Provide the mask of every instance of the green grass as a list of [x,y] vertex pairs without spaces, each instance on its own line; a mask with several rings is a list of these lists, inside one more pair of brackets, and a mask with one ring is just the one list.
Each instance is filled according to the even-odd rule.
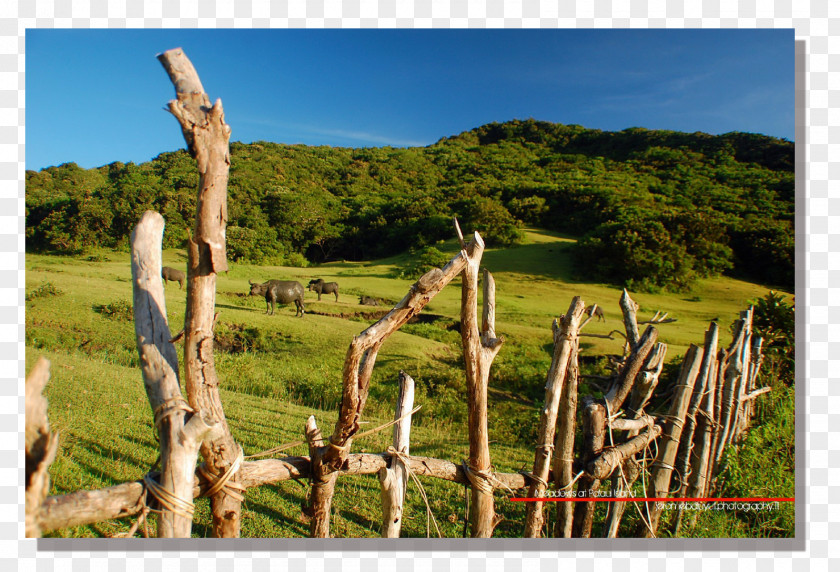
[[[324,432],[331,432],[341,395],[341,370],[350,340],[375,320],[360,314],[390,309],[358,305],[359,294],[397,302],[405,295],[412,281],[393,278],[409,261],[409,254],[373,262],[337,262],[309,268],[264,267],[236,263],[217,280],[217,335],[224,350],[216,349],[215,358],[226,413],[235,437],[249,454],[301,439],[303,423],[313,413]],[[51,423],[61,434],[61,449],[52,469],[52,494],[103,487],[142,477],[156,459],[157,449],[139,368],[133,323],[128,312],[132,298],[129,253],[103,251],[75,258],[28,254],[26,261],[26,324],[27,372],[40,355],[52,361],[52,378],[46,389]],[[566,311],[574,295],[603,306],[607,323],[591,322],[585,331],[602,334],[624,329],[618,304],[621,291],[609,285],[574,282],[569,254],[572,238],[529,228],[524,245],[504,250],[488,249],[483,259],[497,283],[497,333],[507,339],[491,372],[490,403],[491,452],[496,470],[513,472],[532,465],[539,411],[552,350],[551,321]],[[460,316],[460,279],[453,281],[423,311],[438,318],[431,322],[408,324],[390,338],[379,353],[364,418],[370,427],[392,418],[398,371],[403,369],[417,380],[416,404],[424,406],[415,416],[411,452],[459,462],[467,456],[466,408],[459,333],[453,329]],[[726,278],[703,280],[691,294],[631,294],[640,305],[639,318],[645,319],[662,309],[678,322],[659,326],[660,340],[669,344],[668,360],[683,353],[690,343],[701,343],[709,321],[717,316],[726,327],[750,300],[765,295],[766,287]],[[306,536],[308,529],[299,512],[307,489],[300,483],[291,482],[249,490],[244,510],[243,537]],[[375,476],[339,478],[332,525],[334,536],[378,536],[380,528],[379,483]],[[296,319],[293,306],[280,306],[268,317],[263,298],[247,296],[249,280],[290,279],[306,284],[312,277],[340,283],[340,300],[306,291],[307,316]],[[422,479],[444,535],[458,538],[463,531],[464,488],[438,479]],[[409,484],[404,536],[426,536],[425,508],[415,487]],[[506,502],[499,493],[497,510],[505,517],[495,536],[521,536],[524,504]],[[167,314],[173,334],[183,327],[186,291],[171,282],[166,288]],[[582,338],[582,356],[622,353],[623,337],[612,339]],[[125,520],[55,532],[62,536],[102,536],[129,529]],[[390,442],[390,430],[354,443],[354,451],[383,451]],[[194,535],[209,535],[209,513],[206,500],[198,500]],[[184,251],[165,251],[163,265],[185,269]],[[742,535],[744,530],[711,523],[706,529]],[[454,240],[438,246],[450,256],[458,251]],[[745,468],[760,461],[742,456]],[[762,523],[746,523],[747,533]],[[306,454],[302,447],[288,454]],[[768,526],[784,528],[788,521]]]

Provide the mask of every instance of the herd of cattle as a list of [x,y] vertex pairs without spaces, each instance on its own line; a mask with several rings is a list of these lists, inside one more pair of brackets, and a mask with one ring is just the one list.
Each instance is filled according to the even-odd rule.
[[[251,296],[264,296],[267,304],[266,314],[274,315],[275,304],[284,305],[294,303],[296,308],[296,316],[303,316],[305,311],[304,296],[304,288],[300,282],[293,281],[270,280],[263,283],[254,282],[249,280]],[[312,279],[308,285],[308,289],[317,293],[319,302],[322,294],[334,294],[336,303],[339,298],[339,285],[335,282],[326,282],[322,279]],[[163,267],[161,274],[165,285],[170,281],[179,282],[179,288],[183,288],[185,277],[184,272],[170,267]],[[374,306],[379,306],[377,299],[365,295],[359,297],[359,304]]]
[[[275,304],[287,305],[294,302],[296,309],[296,316],[303,317],[305,308],[304,299],[304,288],[300,282],[293,281],[270,280],[263,283],[254,282],[249,280],[251,296],[264,296],[267,304],[266,314],[274,315]],[[322,279],[312,279],[308,285],[308,289],[317,293],[319,302],[322,294],[334,294],[336,303],[339,297],[339,285],[335,282],[326,282]],[[179,283],[179,287],[183,288],[185,275],[182,271],[169,267],[162,267],[162,277],[165,285],[168,281],[174,281]],[[360,295],[359,300],[360,305],[379,306],[378,300],[372,296]],[[594,315],[599,321],[605,321],[602,308],[596,305]],[[592,306],[586,307],[586,314],[590,313]]]

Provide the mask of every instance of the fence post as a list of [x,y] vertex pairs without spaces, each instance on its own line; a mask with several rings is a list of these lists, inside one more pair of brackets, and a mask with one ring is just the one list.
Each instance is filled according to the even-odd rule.
[[[576,349],[579,325],[585,305],[580,297],[574,297],[565,315],[561,317],[559,324],[556,320],[553,325],[554,349],[552,361],[547,378],[544,409],[541,413],[538,434],[538,441],[528,494],[529,498],[541,498],[546,490],[552,453],[560,400],[572,352]],[[543,501],[528,502],[524,538],[538,538],[541,534],[544,522]]]
[[[703,350],[696,345],[692,344],[686,354],[677,383],[668,416],[662,434],[663,443],[659,447],[659,452],[653,467],[647,493],[649,497],[667,498],[674,464],[676,458],[689,401],[700,368],[703,355]],[[653,502],[653,507],[647,502],[648,508],[649,521],[643,528],[643,537],[655,537],[663,507],[657,502]]]
[[157,56],[175,86],[177,99],[170,102],[168,108],[178,121],[190,152],[197,162],[199,181],[195,227],[188,244],[187,305],[185,319],[184,354],[186,387],[190,405],[221,427],[217,437],[205,441],[200,449],[205,462],[202,472],[213,492],[211,499],[214,537],[239,537],[241,524],[241,496],[236,473],[242,458],[242,451],[230,432],[219,395],[213,352],[213,331],[215,318],[216,274],[227,270],[225,235],[227,216],[227,185],[230,161],[229,152],[230,127],[225,123],[221,99],[212,105],[192,64],[181,49],[175,48]]
[[58,435],[51,433],[47,413],[47,401],[42,392],[49,379],[49,362],[41,356],[25,381],[25,533],[27,538],[41,537],[42,524],[41,507],[49,490],[49,467],[55,458],[58,448]]
[[[714,373],[715,356],[718,343],[718,323],[712,322],[706,332],[702,363],[686,414],[685,425],[681,434],[678,456],[676,466],[680,480],[679,496],[685,497],[689,486],[689,480],[695,471],[699,472],[700,459],[694,449],[695,445],[695,431],[698,424],[696,418],[702,402],[707,397],[710,380]],[[683,511],[678,511],[674,524],[674,533],[678,532],[682,521]]]
[[[644,409],[658,384],[660,375],[663,369],[665,356],[667,352],[667,344],[657,342],[649,354],[644,365],[633,386],[626,410],[635,419],[640,419],[645,416]],[[630,455],[622,463],[620,471],[611,478],[611,488],[616,491],[629,490],[635,482],[641,471],[634,455]],[[603,536],[607,538],[615,538],[627,505],[626,501],[616,501],[609,504],[603,530]],[[626,437],[631,438],[638,434],[638,430],[631,430],[626,432]]]
[[381,494],[383,514],[383,521],[382,538],[399,538],[401,529],[403,509],[408,477],[408,469],[405,462],[401,457],[409,455],[410,435],[412,417],[410,413],[412,409],[414,400],[414,379],[404,372],[400,370],[399,379],[399,390],[395,414],[395,420],[401,420],[393,427],[393,447],[394,451],[391,455],[390,467],[383,467],[378,474],[381,486]]
[[159,436],[161,470],[158,483],[164,492],[157,492],[157,484],[146,478],[147,491],[156,497],[164,510],[158,520],[158,537],[189,537],[191,533],[195,468],[200,445],[205,438],[216,436],[217,426],[199,412],[195,413],[182,397],[178,375],[177,353],[171,341],[171,333],[167,322],[165,300],[161,275],[161,249],[164,221],[160,214],[147,211],[131,234],[131,253],[135,326],[137,345],[145,388],[154,416],[154,424]]
[[[569,490],[574,477],[573,472],[576,416],[577,412],[579,371],[578,352],[580,338],[578,337],[571,353],[569,366],[561,397],[560,416],[555,444],[554,473],[555,483],[557,490]],[[574,509],[574,502],[560,502],[557,507],[558,515],[555,527],[555,537],[571,538]]]
[[467,382],[468,429],[469,433],[469,458],[463,466],[472,487],[471,496],[471,537],[490,538],[500,519],[495,513],[493,495],[494,485],[491,463],[487,422],[487,396],[490,368],[504,340],[495,336],[495,283],[491,274],[484,270],[482,317],[481,330],[478,323],[477,295],[479,266],[484,249],[484,244],[477,232],[469,247],[465,244],[459,228],[457,230],[463,253],[468,253],[467,262],[462,273],[461,318],[461,331]]

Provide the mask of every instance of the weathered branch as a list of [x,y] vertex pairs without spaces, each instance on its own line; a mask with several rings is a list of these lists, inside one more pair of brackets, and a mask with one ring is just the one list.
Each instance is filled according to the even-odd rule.
[[[560,322],[555,321],[553,325],[554,341],[554,350],[545,388],[545,407],[541,413],[538,431],[538,441],[532,474],[533,480],[529,489],[528,498],[542,498],[548,486],[547,480],[554,446],[555,430],[563,387],[571,355],[577,346],[577,338],[585,305],[580,297],[574,297],[565,315],[561,317]],[[526,509],[525,538],[540,538],[544,524],[543,502],[539,501],[529,503]]]
[[[469,442],[468,468],[472,471],[471,524],[471,537],[489,538],[499,521],[494,509],[493,484],[485,477],[491,470],[491,464],[487,423],[487,390],[491,365],[503,342],[495,333],[495,282],[489,272],[484,271],[484,281],[482,323],[479,331],[477,300],[479,266],[484,249],[484,242],[476,232],[467,249],[462,251],[466,263],[462,272],[461,331],[467,382],[467,395]],[[460,236],[460,229],[456,222],[456,231]]]
[[[574,347],[572,348],[565,382],[563,386],[560,404],[559,420],[555,442],[555,452],[553,468],[554,472],[554,480],[557,490],[567,490],[573,483],[574,463],[575,428],[577,412],[579,372],[578,354],[580,335],[574,341]],[[562,503],[557,507],[558,515],[554,531],[556,537],[570,538],[572,534],[572,527],[574,511],[573,503]]]
[[721,373],[723,377],[723,385],[720,400],[720,413],[719,424],[714,453],[714,462],[715,468],[719,465],[724,449],[729,442],[729,437],[738,409],[738,391],[744,368],[742,348],[745,342],[748,328],[747,320],[742,318],[737,324],[732,343],[726,351],[724,357],[721,361]]
[[747,399],[748,395],[755,389],[755,382],[763,360],[762,349],[763,339],[757,336],[752,342],[752,346],[749,353],[749,365],[745,374],[743,384],[743,388],[740,394],[741,411],[740,420],[736,429],[736,437],[740,437],[745,433],[752,421],[754,404],[751,399]]
[[614,419],[608,423],[608,427],[613,430],[628,431],[639,431],[653,424],[654,418],[648,415],[644,415],[640,417],[632,419]]
[[[626,411],[633,416],[635,422],[647,419],[644,410],[659,381],[660,375],[664,366],[664,359],[667,352],[667,345],[662,343],[656,343],[646,359],[641,371],[637,376],[627,404]],[[617,491],[628,489],[632,486],[640,472],[637,462],[631,454],[622,464],[622,471],[614,475],[611,481],[612,488]],[[616,537],[620,523],[628,503],[624,501],[617,501],[608,505],[604,528],[604,536],[608,538]],[[628,427],[625,437],[629,439],[636,435],[641,428]]]
[[[705,394],[701,402],[694,439],[694,449],[696,453],[696,464],[693,460],[686,496],[696,498],[708,496],[708,486],[711,479],[710,473],[714,459],[713,454],[716,399],[719,393],[717,385],[719,378],[718,371],[720,364],[718,360],[719,354],[716,345],[708,344],[704,351],[712,352],[712,363],[707,379]],[[692,522],[696,519],[696,515],[692,514]]]
[[[602,480],[610,476],[615,469],[624,461],[637,453],[643,449],[661,434],[662,429],[660,425],[654,425],[651,423],[648,430],[641,434],[617,446],[604,450],[598,457],[587,464],[586,469],[587,473],[593,478],[597,480]],[[649,418],[644,421],[653,421]]]
[[228,479],[229,486],[221,487],[211,500],[213,519],[213,536],[218,537],[239,537],[241,522],[241,502],[237,493],[230,494],[237,481],[237,474],[227,475],[234,467],[241,450],[230,432],[219,395],[213,352],[213,333],[217,273],[227,271],[225,236],[227,217],[227,185],[230,161],[229,154],[230,127],[225,123],[221,99],[211,106],[193,66],[181,49],[173,49],[157,56],[175,85],[177,100],[169,102],[169,109],[179,122],[190,153],[196,160],[199,173],[196,220],[193,235],[188,244],[187,301],[185,320],[184,352],[186,388],[190,405],[208,420],[219,425],[217,436],[204,442],[201,449],[207,472],[213,479]]
[[382,534],[383,538],[398,538],[401,532],[403,508],[408,477],[408,470],[404,459],[409,453],[410,446],[411,412],[414,400],[414,379],[404,372],[400,370],[399,379],[399,391],[395,413],[395,420],[400,420],[393,428],[393,454],[391,458],[391,466],[380,470],[378,474],[381,485],[381,494],[383,514],[383,523]]
[[[603,404],[590,401],[585,404],[582,418],[584,443],[581,457],[585,466],[599,455],[604,447],[607,412]],[[572,535],[579,538],[590,538],[594,514],[595,502],[589,502],[577,502],[575,505]],[[600,480],[594,478],[588,474],[583,474],[578,481],[578,496],[587,498],[592,497],[591,493],[597,491],[600,487]]]
[[658,337],[658,331],[650,325],[636,344],[627,358],[612,388],[605,397],[610,413],[616,413],[621,407],[633,387],[636,377],[645,363]]
[[675,318],[667,318],[668,313],[667,312],[661,315],[661,311],[657,310],[654,316],[648,320],[640,322],[639,321],[637,325],[656,324],[672,323],[678,320]]
[[[141,510],[140,502],[144,489],[142,482],[129,482],[103,489],[91,491],[77,491],[69,494],[47,497],[40,509],[40,518],[43,531],[47,531],[132,516]],[[239,472],[241,485],[250,488],[308,478],[312,475],[310,458],[301,456],[243,462]],[[461,465],[445,460],[423,457],[409,457],[408,466],[415,475],[436,478],[468,486],[470,481],[465,475]],[[350,454],[341,475],[373,475],[387,467],[391,458],[390,454]],[[529,483],[525,476],[519,473],[494,473],[494,477],[503,485],[513,490],[526,488]],[[199,497],[206,488],[195,485],[193,489],[193,498]]]
[[[161,275],[161,250],[164,222],[160,214],[147,210],[131,235],[131,251],[134,317],[137,346],[145,388],[150,403],[159,437],[161,470],[158,484],[177,498],[191,504],[195,467],[201,442],[212,433],[218,427],[200,416],[187,417],[189,409],[181,394],[176,349],[170,341],[172,336],[167,322],[165,300]],[[174,510],[165,506],[158,523],[158,537],[189,538],[192,526],[192,512],[188,510]]]
[[621,297],[619,303],[622,310],[623,318],[625,326],[627,343],[631,351],[639,342],[639,333],[636,315],[639,307],[637,303],[633,301],[626,289],[624,289]]
[[578,335],[581,337],[591,337],[611,340],[615,339],[611,334],[616,333],[624,337],[627,337],[624,333],[617,330],[613,330],[606,334],[586,333],[582,332]]
[[[705,471],[705,462],[701,457],[706,451],[695,451],[695,431],[698,425],[697,415],[703,401],[707,398],[710,385],[710,378],[714,375],[715,365],[715,359],[718,343],[718,326],[717,322],[712,322],[705,335],[705,343],[701,365],[685,417],[685,425],[681,434],[679,449],[676,465],[678,473],[681,477],[679,496],[684,497],[691,484],[691,476],[696,472]],[[677,511],[674,527],[675,532],[679,531],[683,516],[683,511]]]
[[[666,498],[668,494],[673,468],[677,453],[686,413],[694,385],[701,366],[704,351],[696,345],[691,345],[687,351],[677,383],[668,416],[662,434],[662,442],[659,446],[659,453],[654,463],[648,488],[648,497]],[[648,526],[643,527],[643,537],[654,537],[657,530],[663,507],[656,502],[648,506],[649,521]]]
[[749,401],[753,400],[759,396],[768,393],[772,391],[772,387],[766,386],[752,392],[744,397],[741,401]]
[[49,467],[55,458],[58,447],[58,435],[51,433],[47,413],[48,403],[42,392],[49,379],[49,362],[41,356],[25,381],[25,533],[28,538],[40,537],[43,527],[41,515],[41,508],[49,490]]
[[732,417],[727,438],[727,443],[733,443],[747,426],[744,417],[746,404],[742,399],[748,391],[748,385],[751,371],[752,331],[752,318],[753,310],[751,306],[748,310],[741,312],[741,317],[746,323],[746,328],[743,341],[735,363],[740,367],[740,375],[736,381],[735,400],[733,404],[735,411]]
[[649,353],[639,374],[638,373],[625,409],[636,418],[641,416],[659,382],[659,378],[664,366],[664,361],[667,351],[667,344],[656,342]]

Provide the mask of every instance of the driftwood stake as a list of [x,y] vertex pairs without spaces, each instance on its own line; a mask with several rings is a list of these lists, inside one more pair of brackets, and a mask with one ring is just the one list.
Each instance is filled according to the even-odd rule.
[[[582,417],[583,431],[584,438],[582,459],[585,466],[596,459],[603,449],[605,437],[606,421],[606,410],[603,404],[594,402],[589,398],[585,404]],[[590,538],[595,507],[595,502],[588,502],[576,502],[573,525],[572,537],[583,538]],[[600,481],[589,474],[584,473],[578,481],[578,496],[588,498],[600,488]]]
[[[669,412],[662,435],[662,441],[659,446],[659,451],[651,473],[651,479],[648,485],[648,497],[666,498],[668,494],[672,474],[687,410],[697,376],[699,372],[703,355],[702,349],[695,345],[691,345],[685,356]],[[643,526],[643,533],[645,537],[653,537],[656,533],[663,508],[659,503],[648,503],[649,527]]]
[[49,361],[41,357],[25,380],[25,533],[28,538],[41,537],[42,528],[42,517],[41,508],[49,490],[49,467],[55,458],[58,447],[58,435],[51,433],[47,413],[47,400],[41,395],[49,377]]
[[721,367],[721,373],[723,377],[723,385],[720,402],[720,415],[719,426],[714,455],[714,465],[718,468],[725,448],[730,443],[730,438],[740,404],[738,400],[741,381],[745,367],[743,360],[743,350],[748,330],[748,320],[743,316],[737,323],[732,343],[726,351]]
[[617,413],[630,393],[636,381],[637,376],[645,364],[658,336],[658,330],[652,326],[648,326],[644,333],[627,358],[613,386],[604,398],[611,414]]
[[[694,438],[694,448],[696,455],[693,461],[687,489],[685,495],[691,498],[709,497],[709,485],[711,481],[711,465],[713,461],[713,440],[715,420],[715,403],[718,393],[717,383],[719,378],[718,373],[719,363],[717,359],[720,353],[716,351],[716,346],[706,348],[713,353],[712,366],[708,376],[705,394],[700,407]],[[693,512],[690,517],[689,527],[693,527],[696,521],[697,513]]]
[[639,333],[636,315],[639,306],[630,296],[625,288],[619,302],[622,311],[625,327],[627,343],[631,351],[639,342]]
[[196,464],[200,443],[217,428],[200,415],[188,415],[191,411],[182,396],[178,375],[177,352],[170,340],[172,336],[167,322],[165,300],[161,275],[161,248],[164,224],[163,218],[158,213],[147,211],[131,235],[131,252],[133,287],[133,302],[137,345],[145,388],[154,416],[155,425],[159,435],[161,472],[159,478],[159,485],[184,503],[184,508],[165,508],[158,520],[158,537],[190,537],[192,522],[192,494]]
[[643,449],[661,434],[661,425],[652,425],[652,418],[647,418],[650,422],[649,429],[643,433],[617,446],[606,449],[596,458],[589,463],[586,468],[587,473],[593,478],[597,480],[602,480],[608,477],[623,462]]
[[[676,467],[681,480],[679,496],[684,497],[690,485],[692,475],[705,470],[705,465],[699,455],[704,453],[695,450],[695,432],[698,425],[697,417],[703,400],[707,398],[710,381],[714,374],[715,364],[715,358],[718,342],[718,323],[712,322],[705,335],[705,343],[701,365],[685,417],[685,425],[681,434]],[[677,511],[674,527],[675,534],[679,531],[682,521],[684,511]]]
[[213,330],[215,311],[216,274],[227,270],[225,251],[225,233],[227,218],[227,184],[230,161],[229,154],[230,127],[225,123],[221,99],[211,105],[193,66],[181,49],[172,49],[158,56],[175,87],[177,99],[169,103],[169,110],[178,120],[190,153],[196,160],[199,173],[196,220],[193,235],[188,244],[187,303],[185,319],[184,355],[186,388],[190,405],[220,427],[218,436],[203,443],[201,449],[207,474],[214,482],[224,478],[226,484],[211,497],[214,537],[239,537],[241,524],[241,497],[237,492],[237,474],[227,474],[235,469],[241,450],[230,432],[219,395],[213,352]]
[[[554,468],[554,480],[557,490],[568,491],[572,484],[574,476],[574,458],[575,430],[577,411],[579,371],[578,354],[580,337],[574,340],[574,347],[571,352],[569,364],[560,402],[559,420],[555,445]],[[572,537],[572,528],[575,503],[563,502],[559,503],[554,535],[558,537],[568,538]]]
[[[554,351],[546,385],[545,406],[541,413],[538,434],[538,445],[536,451],[532,475],[532,481],[528,494],[528,498],[542,498],[547,488],[547,479],[551,461],[560,400],[571,354],[575,350],[578,332],[585,305],[579,297],[574,297],[565,315],[553,324],[554,344]],[[540,538],[544,524],[543,501],[527,503],[524,538]]]
[[398,538],[400,534],[404,502],[408,477],[408,471],[405,461],[400,457],[409,455],[411,416],[407,414],[412,410],[414,398],[414,381],[412,377],[401,371],[399,375],[399,391],[395,413],[395,419],[401,419],[393,428],[393,444],[394,454],[392,454],[390,467],[382,468],[378,474],[381,485],[381,495],[383,511],[383,519],[382,538]]
[[735,442],[746,425],[743,418],[745,405],[744,397],[748,391],[747,387],[749,382],[751,367],[752,335],[752,318],[753,310],[751,306],[748,310],[741,312],[741,316],[745,323],[744,337],[735,363],[738,370],[733,407],[734,408],[727,437],[727,445]]
[[[650,418],[643,412],[659,381],[667,351],[667,345],[662,343],[656,343],[646,359],[641,371],[637,376],[628,401],[627,412],[632,415],[634,422],[643,421]],[[634,484],[640,473],[639,467],[634,455],[629,455],[622,463],[620,471],[616,472],[611,480],[612,490],[619,492],[627,490]],[[604,525],[604,537],[613,539],[617,536],[620,523],[628,503],[624,501],[617,501],[608,504],[607,513]],[[640,429],[629,427],[626,434],[627,439],[633,438]],[[619,428],[611,425],[611,428]]]
[[467,382],[467,396],[469,435],[469,458],[465,466],[472,485],[470,518],[471,524],[471,536],[475,538],[489,538],[499,521],[494,509],[493,489],[494,485],[488,477],[491,473],[491,465],[487,419],[487,391],[491,365],[504,340],[495,336],[495,283],[489,272],[484,271],[482,327],[479,331],[477,308],[478,274],[480,261],[484,250],[484,242],[476,232],[467,250],[462,251],[466,261],[462,276],[461,317],[461,331]]

